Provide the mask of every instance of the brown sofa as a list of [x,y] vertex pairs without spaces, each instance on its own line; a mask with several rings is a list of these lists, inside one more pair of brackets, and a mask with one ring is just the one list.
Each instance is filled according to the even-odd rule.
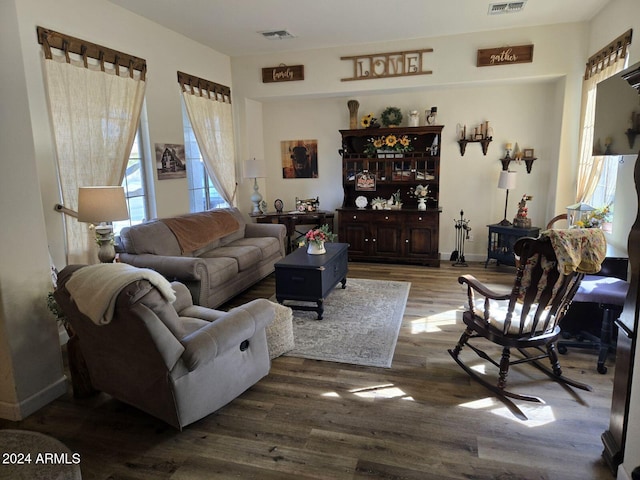
[[[75,333],[73,338],[79,345],[93,387],[158,418],[179,429],[217,410],[235,398],[268,374],[270,365],[265,328],[275,318],[274,304],[266,299],[258,299],[226,312],[193,305],[188,288],[177,282],[169,283],[154,272],[165,284],[164,288],[146,276],[128,278],[114,292],[115,304],[110,315],[101,316],[98,322],[90,312],[82,313],[78,306],[94,303],[95,296],[86,288],[87,274],[100,284],[102,278],[110,276],[110,272],[102,270],[91,273],[92,268],[113,269],[117,275],[124,276],[122,270],[146,270],[119,264],[88,265],[69,265],[60,272],[54,296]],[[162,292],[175,291],[175,301],[171,304]],[[73,285],[72,277],[83,271],[75,280],[82,282],[80,286]]]
[[153,269],[172,281],[178,281],[186,285],[190,291],[194,304],[215,308],[270,274],[274,271],[274,264],[285,256],[285,243],[286,229],[283,225],[247,223],[237,208],[231,208],[190,214],[157,220],[122,229],[116,246],[120,261],[140,267]]

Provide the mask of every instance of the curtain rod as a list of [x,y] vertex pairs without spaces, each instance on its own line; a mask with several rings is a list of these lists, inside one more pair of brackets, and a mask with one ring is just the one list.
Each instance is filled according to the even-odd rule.
[[584,80],[588,80],[592,76],[608,66],[611,60],[611,56],[615,54],[617,60],[617,57],[626,55],[626,49],[631,43],[633,30],[631,28],[589,58],[586,65]]
[[202,94],[203,90],[209,94],[214,93],[214,95],[221,95],[225,98],[229,98],[229,104],[231,101],[231,91],[230,87],[204,79],[183,72],[177,71],[178,82],[182,87],[183,91],[187,91],[187,87],[190,89],[192,94],[194,94],[194,88],[198,88]]
[[84,62],[84,66],[87,67],[87,58],[99,60],[102,71],[104,71],[104,62],[110,63],[116,65],[116,71],[119,75],[119,68],[124,67],[129,69],[130,76],[133,77],[133,70],[141,71],[141,80],[145,81],[146,71],[146,60],[96,44],[61,33],[38,26],[37,29],[37,35],[39,44],[43,45],[46,59],[52,59],[51,47],[65,52],[66,61],[69,62],[69,52],[82,56]]

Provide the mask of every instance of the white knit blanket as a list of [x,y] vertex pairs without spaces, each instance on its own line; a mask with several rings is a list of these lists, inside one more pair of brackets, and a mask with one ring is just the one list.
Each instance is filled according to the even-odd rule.
[[109,324],[114,314],[116,299],[121,290],[129,284],[140,279],[146,279],[159,290],[163,297],[171,303],[175,301],[175,293],[170,284],[163,276],[151,269],[140,268],[124,263],[106,263],[86,266],[74,272],[71,277],[66,283],[66,287],[79,310],[93,321],[97,325]]

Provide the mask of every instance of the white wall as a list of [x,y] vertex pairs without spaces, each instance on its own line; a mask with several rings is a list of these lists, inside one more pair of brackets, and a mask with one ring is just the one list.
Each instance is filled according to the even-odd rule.
[[23,418],[66,391],[66,380],[63,373],[56,322],[47,315],[46,294],[51,288],[44,218],[38,185],[24,69],[20,52],[16,9],[12,0],[0,2],[0,57],[6,67],[0,70],[0,125],[0,159],[3,173],[0,177],[0,217],[2,221],[0,232],[0,375],[0,417],[16,420]]
[[[423,119],[425,109],[438,105],[438,123],[444,125],[441,158],[440,204],[442,208],[440,242],[441,257],[448,258],[455,245],[453,222],[462,208],[474,229],[474,241],[466,246],[467,259],[474,260],[486,259],[487,225],[503,219],[505,192],[496,188],[506,141],[533,148],[538,158],[530,175],[526,174],[525,166],[513,164],[510,168],[520,172],[517,189],[509,193],[508,218],[513,219],[520,197],[526,193],[535,196],[528,208],[534,224],[541,226],[575,200],[575,175],[578,123],[574,118],[580,106],[580,90],[586,52],[586,25],[566,24],[557,26],[423,39],[387,44],[375,44],[264,56],[232,58],[234,97],[262,102],[264,152],[270,171],[262,193],[271,209],[275,198],[282,198],[286,208],[293,208],[295,197],[306,198],[319,196],[321,209],[332,210],[342,205],[340,146],[339,129],[349,128],[348,99],[360,101],[359,116],[371,112],[377,116],[388,106],[398,106],[406,116],[411,109],[419,110]],[[340,80],[352,75],[351,63],[339,60],[341,56],[422,48],[432,47],[435,51],[425,57],[426,67],[433,70],[433,75],[344,82]],[[281,179],[280,140],[318,139],[320,177],[316,179]],[[534,43],[534,61],[530,64],[477,68],[475,62],[477,48]],[[483,156],[479,145],[469,144],[464,156],[460,155],[456,137],[456,124],[474,125],[489,120],[495,134],[487,155]],[[280,64],[305,65],[305,81],[263,85],[260,74],[261,68]],[[250,195],[250,184],[244,183],[239,190],[240,200]],[[244,140],[259,149],[257,137]],[[237,104],[233,114],[241,116],[245,113]]]
[[[551,176],[556,167],[553,122],[549,120],[554,107],[553,103],[556,81],[541,82],[527,82],[511,85],[444,88],[430,89],[427,96],[438,109],[438,123],[444,125],[441,149],[441,174],[440,203],[443,210],[441,218],[441,250],[446,257],[455,247],[454,220],[462,209],[474,230],[474,242],[466,244],[465,253],[483,258],[486,254],[487,224],[499,222],[503,217],[506,191],[497,189],[498,178],[502,165],[498,159],[504,155],[504,142],[509,141],[522,147],[534,147],[538,159],[528,175],[524,163],[510,165],[510,169],[518,172],[518,185],[510,194],[508,206],[509,220],[515,216],[518,201],[523,194],[533,195],[534,200],[527,205],[534,225],[544,225],[549,218],[546,212],[553,210],[548,194]],[[294,209],[295,197],[306,198],[320,195],[320,208],[331,211],[341,206],[343,201],[341,159],[338,153],[342,142],[337,128],[348,128],[348,111],[345,97],[268,102],[263,105],[265,156],[269,162],[266,199],[271,209],[275,198],[282,198],[286,209]],[[315,179],[282,179],[280,140],[318,139],[319,177]],[[416,92],[349,97],[360,101],[359,115],[380,111],[391,105],[399,107],[406,117],[410,109],[423,109],[424,100],[416,105]],[[479,144],[469,144],[463,157],[456,139],[456,123],[475,125],[487,119],[496,134],[485,157]],[[509,108],[494,108],[502,103]]]

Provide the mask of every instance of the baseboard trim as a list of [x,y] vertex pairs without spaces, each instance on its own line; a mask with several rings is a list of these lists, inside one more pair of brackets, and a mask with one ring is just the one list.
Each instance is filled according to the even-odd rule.
[[17,403],[0,402],[0,418],[13,421],[18,421],[22,420],[43,407],[47,405],[67,392],[67,379],[64,375],[53,383],[31,396]]
[[631,480],[631,477],[629,473],[624,469],[622,464],[620,464],[617,470],[617,475],[616,479],[619,480]]
[[[486,258],[486,254],[465,254],[465,261],[470,262],[485,262],[487,257]],[[451,252],[441,252],[440,254],[441,262],[450,261],[451,256]],[[454,262],[456,261],[451,261]]]

